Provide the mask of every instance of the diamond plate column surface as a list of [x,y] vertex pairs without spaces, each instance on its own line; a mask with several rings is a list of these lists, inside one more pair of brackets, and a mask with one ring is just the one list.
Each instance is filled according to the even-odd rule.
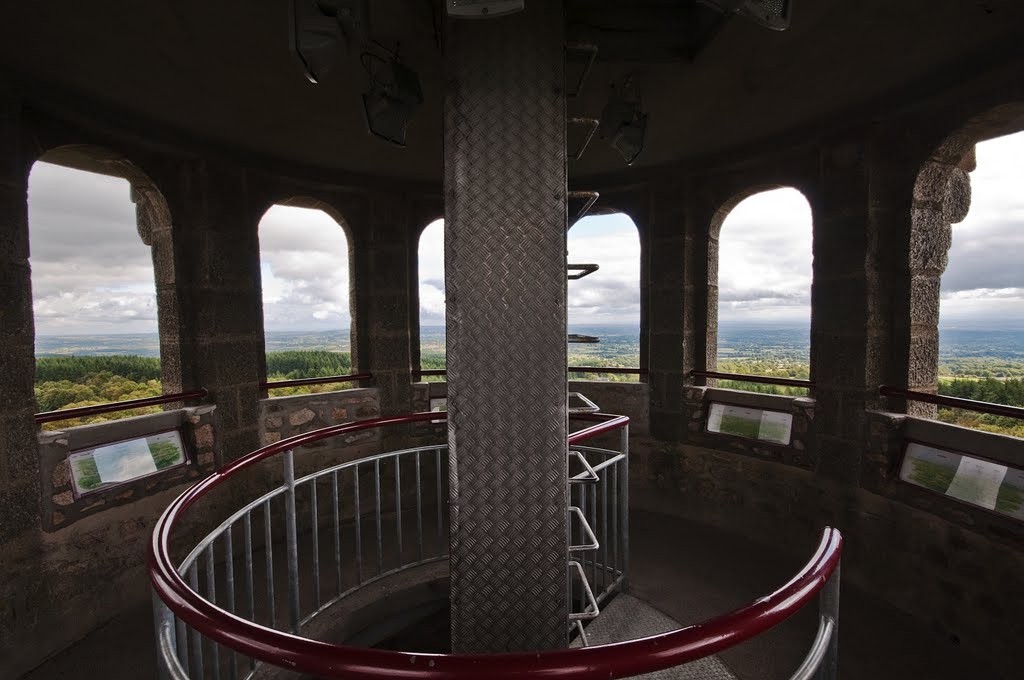
[[446,47],[448,86],[445,103],[445,136],[447,355],[451,499],[451,602],[453,650],[463,652],[528,650],[564,647],[567,643],[566,330],[566,156],[562,1],[531,2],[521,14],[487,21],[449,23]]

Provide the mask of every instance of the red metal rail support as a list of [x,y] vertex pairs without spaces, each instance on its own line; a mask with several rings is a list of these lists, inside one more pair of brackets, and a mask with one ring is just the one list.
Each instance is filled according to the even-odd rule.
[[813,382],[807,380],[742,374],[726,373],[714,371],[708,371],[692,370],[689,374],[693,377],[733,380],[746,382],[805,388],[811,388],[815,386]]
[[[522,653],[480,654],[419,654],[329,644],[266,628],[223,610],[193,591],[178,574],[170,557],[171,536],[179,519],[193,504],[241,470],[284,451],[330,437],[373,428],[443,419],[447,414],[430,412],[397,417],[358,421],[297,435],[256,451],[225,466],[189,489],[171,504],[158,521],[148,548],[148,570],[156,595],[188,625],[210,639],[243,654],[297,672],[325,678],[361,680],[473,680],[484,677],[494,680],[517,680],[525,677],[582,680],[605,680],[658,671],[699,659],[754,637],[793,615],[820,592],[838,565],[843,541],[838,531],[827,527],[812,558],[791,580],[771,594],[741,608],[705,622],[655,636],[605,646]],[[616,428],[629,419],[592,413],[585,418],[599,424],[574,434],[575,442]]]
[[1011,418],[1024,420],[1024,408],[947,396],[914,391],[890,386],[880,386],[879,391],[880,395],[884,397],[897,398],[934,404],[940,406],[960,409]]
[[192,391],[158,396],[69,409],[52,411],[35,414],[34,418],[37,424],[60,421],[108,413],[183,401],[191,401],[204,398],[208,396],[207,390],[202,389]]
[[260,382],[260,389],[277,389],[291,387],[350,382],[359,382],[372,379],[372,373],[361,373],[351,375],[322,377],[298,379],[278,381]]

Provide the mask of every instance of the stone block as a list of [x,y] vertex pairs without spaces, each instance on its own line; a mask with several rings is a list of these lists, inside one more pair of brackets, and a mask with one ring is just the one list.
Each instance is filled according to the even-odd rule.
[[316,416],[315,412],[308,408],[304,408],[289,415],[289,424],[293,426],[299,426],[304,425],[312,421]]
[[940,208],[927,208],[915,207],[912,211],[912,226],[909,258],[911,269],[940,275],[945,271],[948,260],[948,252],[952,243],[952,231],[950,223]]
[[24,185],[5,185],[0,182],[0,262],[21,263],[25,262],[29,256],[29,246],[27,212],[27,191]]
[[3,519],[0,523],[0,544],[11,540],[24,532],[38,530],[40,501],[38,487],[38,483],[26,482],[21,484],[0,487],[0,515]]
[[971,206],[972,191],[971,186],[971,177],[967,172],[958,168],[951,173],[946,189],[942,204],[943,217],[951,223],[955,224],[963,221],[967,216]]

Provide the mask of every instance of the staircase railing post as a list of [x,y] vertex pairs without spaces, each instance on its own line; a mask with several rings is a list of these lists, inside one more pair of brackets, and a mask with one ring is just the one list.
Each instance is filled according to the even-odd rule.
[[816,680],[838,680],[839,613],[840,579],[840,569],[841,565],[837,563],[835,569],[822,590],[819,599],[819,609],[820,617],[830,619],[833,624],[827,651],[816,675]]
[[289,449],[285,452],[283,457],[285,492],[286,532],[287,566],[289,609],[289,621],[291,632],[297,635],[299,631],[299,586],[297,532],[295,489],[294,457],[293,450]]

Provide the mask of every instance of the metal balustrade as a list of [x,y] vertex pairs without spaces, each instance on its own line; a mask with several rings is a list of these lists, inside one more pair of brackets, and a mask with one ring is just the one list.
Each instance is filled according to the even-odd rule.
[[[680,665],[749,639],[787,618],[820,594],[820,627],[809,655],[793,678],[833,680],[836,676],[840,535],[827,528],[812,560],[787,585],[746,607],[694,626],[647,638],[588,648],[505,654],[417,654],[331,644],[307,637],[317,618],[363,588],[399,573],[447,561],[447,446],[438,444],[378,454],[334,465],[296,477],[296,448],[368,430],[443,420],[445,413],[423,413],[339,425],[292,437],[244,456],[196,484],[174,501],[158,521],[148,550],[161,678],[245,678],[276,669],[318,677],[378,680],[397,677],[440,680],[444,678],[603,678],[626,677]],[[570,555],[569,570],[580,577],[580,587],[569,592],[574,603],[568,624],[583,631],[583,621],[628,581],[628,417],[586,414],[579,418],[596,423],[569,436],[570,450],[582,469],[570,476],[570,501],[589,527],[580,553]],[[246,502],[213,528],[177,562],[170,557],[177,525],[203,518],[191,509],[241,473],[273,458],[280,462],[283,481]],[[614,432],[620,437],[620,452],[582,444]]]

